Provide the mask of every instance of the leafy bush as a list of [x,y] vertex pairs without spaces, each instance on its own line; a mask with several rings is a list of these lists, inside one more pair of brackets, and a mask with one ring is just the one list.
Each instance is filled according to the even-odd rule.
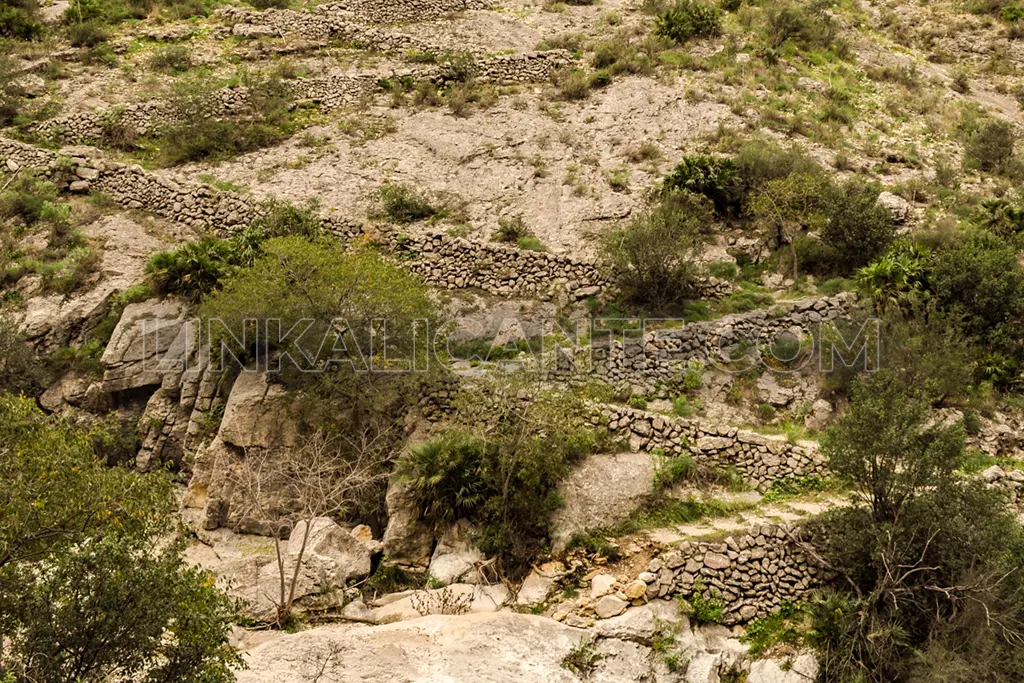
[[99,45],[109,39],[110,34],[106,27],[100,22],[96,20],[92,20],[70,24],[67,29],[68,38],[73,47],[85,47],[92,48]]
[[186,45],[169,45],[156,50],[149,56],[147,63],[151,69],[167,73],[178,73],[186,71],[193,66],[192,57],[192,50]]
[[968,136],[965,151],[965,164],[969,167],[989,172],[1002,172],[1013,157],[1016,137],[1012,124],[999,120],[992,120],[982,124]]
[[655,473],[654,480],[654,486],[656,490],[668,489],[681,482],[693,479],[697,473],[697,466],[691,457],[686,454],[674,457],[661,459],[659,466]]
[[710,37],[719,35],[721,31],[721,12],[717,7],[703,4],[694,0],[677,0],[675,4],[663,12],[658,18],[656,24],[656,30],[658,34],[676,42],[682,44],[695,37]]
[[708,197],[713,203],[716,211],[721,215],[736,213],[742,200],[742,187],[736,166],[731,160],[703,155],[685,157],[681,163],[666,177],[663,186],[665,192],[669,193],[681,190]]
[[[853,506],[829,510],[820,520],[819,546],[831,569],[838,572],[848,593],[824,593],[809,604],[812,624],[808,639],[820,651],[824,678],[837,681],[956,680],[1007,680],[1024,659],[1014,635],[1024,624],[1021,579],[1014,570],[1024,555],[1024,536],[1020,525],[996,492],[956,474],[964,458],[964,436],[961,426],[943,427],[929,413],[930,393],[884,370],[856,384],[850,411],[828,430],[821,444],[831,470],[856,490]],[[936,671],[932,655],[955,668]]]
[[928,250],[907,242],[898,242],[883,255],[857,272],[857,283],[875,302],[876,309],[882,312],[890,309],[911,311],[922,307],[931,296],[928,280],[930,272],[930,254]]
[[[372,361],[375,369],[391,368],[386,358],[397,362],[414,359],[413,353],[424,352],[415,345],[413,328],[417,321],[433,321],[433,308],[422,282],[372,251],[345,252],[340,246],[321,241],[309,241],[296,235],[267,240],[251,268],[216,271],[221,289],[206,298],[198,312],[204,321],[218,320],[219,330],[211,342],[217,344],[223,342],[242,361],[251,350],[235,340],[245,340],[252,321],[280,321],[281,338],[266,339],[273,351],[287,352],[289,360],[282,361],[282,378],[289,382],[297,371],[313,369],[303,364],[317,362],[317,368],[330,366],[339,379],[350,379],[349,373],[340,374],[346,364],[358,373]],[[284,334],[302,322],[303,333],[298,338]],[[372,321],[387,320],[386,336]],[[329,358],[321,357],[322,352],[335,353]],[[388,375],[389,373],[360,373],[366,375]],[[333,345],[331,335],[338,336]],[[212,291],[217,286],[203,288]]]
[[890,211],[877,203],[878,192],[856,182],[847,182],[832,199],[828,221],[821,230],[821,241],[833,250],[837,269],[842,275],[851,273],[857,268],[865,265],[885,250],[895,237],[895,226]]
[[18,680],[77,681],[116,679],[127,670],[148,681],[202,681],[228,683],[241,660],[227,642],[233,611],[230,601],[215,588],[212,576],[183,562],[185,543],[175,534],[173,486],[169,478],[158,473],[142,475],[124,467],[109,467],[104,460],[112,436],[100,430],[84,431],[45,416],[30,400],[1,395],[0,404],[0,471],[6,484],[0,505],[0,616],[6,636],[0,667]]
[[147,276],[157,294],[176,294],[184,296],[194,301],[198,301],[221,287],[223,280],[236,269],[235,251],[229,241],[212,238],[205,238],[197,242],[187,243],[174,250],[157,253],[151,257],[146,267]]
[[516,243],[521,239],[531,237],[532,233],[521,216],[515,216],[510,218],[506,217],[499,218],[499,228],[492,238],[496,241],[507,243]]
[[398,184],[388,184],[381,187],[377,193],[378,210],[375,216],[389,219],[393,222],[404,224],[412,223],[424,220],[441,220],[449,216],[450,212],[439,200],[408,185]]
[[787,43],[791,43],[802,49],[819,49],[829,47],[835,39],[838,29],[833,19],[824,11],[828,6],[824,3],[818,3],[808,6],[785,2],[779,2],[766,7],[765,18],[768,48],[777,50]]
[[250,228],[264,239],[294,235],[312,239],[321,235],[322,231],[321,221],[318,216],[319,204],[317,200],[311,199],[298,206],[286,201],[271,199],[262,203],[260,207],[260,215],[252,221]]
[[711,220],[711,212],[705,199],[687,192],[675,192],[669,202],[663,202],[647,210],[635,219],[623,230],[614,231],[606,237],[602,246],[602,252],[627,300],[657,311],[681,307],[684,301],[694,295],[701,273],[698,260],[705,243],[704,228]]
[[562,69],[552,74],[552,81],[557,89],[559,99],[570,101],[577,101],[586,99],[590,96],[591,86],[591,78],[581,69]]
[[689,607],[690,614],[695,621],[701,624],[714,624],[721,623],[724,615],[724,605],[719,594],[712,589],[706,589],[699,577],[694,583],[692,595],[688,601],[680,599],[684,607]]
[[17,395],[21,394],[32,397],[40,395],[48,382],[45,369],[40,362],[20,331],[16,317],[0,308],[0,362],[0,395],[4,392]]
[[28,173],[19,176],[5,189],[0,194],[0,218],[5,219],[17,218],[29,226],[41,221],[46,210],[56,202],[58,193],[55,185],[50,181]]
[[225,159],[278,143],[296,131],[302,125],[301,110],[294,108],[291,94],[277,73],[249,74],[242,79],[248,94],[246,105],[228,114],[220,113],[220,103],[214,86],[196,79],[189,79],[176,83],[168,102],[173,123],[167,124],[159,131],[156,142],[162,153],[162,162],[171,165],[195,161]]
[[587,412],[580,399],[563,392],[540,394],[526,404],[514,389],[498,390],[481,402],[481,396],[465,397],[459,408],[460,422],[474,422],[482,417],[492,427],[475,431],[451,429],[434,440],[415,447],[398,463],[397,471],[407,481],[426,518],[433,523],[449,523],[462,517],[479,526],[478,545],[483,552],[500,556],[506,571],[521,572],[547,537],[551,513],[559,504],[556,488],[573,464],[598,447],[598,438],[585,419]]
[[38,4],[35,0],[11,0],[0,5],[0,36],[26,41],[35,39],[41,36],[45,29],[39,17]]

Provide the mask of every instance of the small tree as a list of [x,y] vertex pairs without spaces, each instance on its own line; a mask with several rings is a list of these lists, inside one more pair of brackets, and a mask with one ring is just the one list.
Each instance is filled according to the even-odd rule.
[[[292,614],[299,577],[313,525],[317,518],[342,516],[354,509],[362,494],[385,482],[389,472],[384,466],[393,456],[386,430],[367,430],[357,438],[332,435],[318,429],[294,451],[285,452],[266,449],[248,449],[242,462],[231,476],[236,496],[238,514],[267,526],[274,541],[279,588],[275,601],[277,609],[276,624],[283,627]],[[284,540],[300,522],[305,523],[298,550],[289,565]]]
[[184,538],[175,533],[175,500],[170,479],[157,473],[143,475],[123,467],[108,467],[93,449],[105,450],[106,433],[78,429],[44,415],[31,401],[0,394],[0,532],[0,628],[4,646],[0,654],[0,681],[12,673],[14,680],[83,683],[116,680],[135,680],[153,683],[190,682],[220,683],[234,680],[230,669],[242,663],[227,641],[234,606],[215,588],[213,577],[183,561]]
[[702,271],[698,261],[707,239],[705,231],[712,222],[712,214],[707,201],[689,192],[677,192],[637,217],[623,230],[614,231],[605,238],[602,252],[626,298],[636,304],[660,311],[680,307],[685,300],[694,296]]
[[831,197],[827,223],[821,229],[822,242],[833,249],[835,262],[841,273],[848,274],[869,263],[884,251],[895,237],[895,227],[892,216],[887,208],[877,203],[878,192],[866,186],[851,181]]
[[[850,410],[827,433],[821,444],[832,470],[855,489],[852,506],[830,510],[816,524],[821,528],[817,544],[827,564],[845,581],[843,593],[821,595],[810,603],[812,626],[809,638],[822,654],[822,681],[1010,680],[1024,659],[1024,604],[1020,566],[1024,551],[1024,534],[999,493],[955,474],[964,457],[964,435],[960,426],[946,427],[937,423],[929,411],[931,383],[909,384],[895,371],[884,370],[856,384]],[[927,678],[924,673],[931,669],[925,649],[966,668],[986,662],[965,678]]]
[[798,278],[799,270],[796,241],[802,230],[820,230],[826,223],[830,196],[834,193],[831,181],[822,173],[795,173],[783,178],[768,181],[751,203],[750,210],[757,224],[765,234],[768,241],[781,246],[788,244],[791,254],[793,279]]

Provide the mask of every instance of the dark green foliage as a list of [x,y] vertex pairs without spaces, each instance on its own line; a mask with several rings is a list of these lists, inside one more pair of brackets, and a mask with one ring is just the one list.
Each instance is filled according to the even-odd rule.
[[749,655],[753,658],[758,658],[771,648],[781,645],[798,645],[802,640],[803,636],[798,627],[800,618],[802,614],[800,607],[784,600],[779,606],[779,611],[762,619],[758,619],[748,623],[745,627],[741,641],[750,645]]
[[835,39],[838,29],[834,19],[826,11],[829,5],[825,2],[817,2],[806,5],[786,2],[782,1],[768,5],[765,10],[766,37],[769,49],[777,50],[788,43],[804,50],[829,48]]
[[272,9],[287,9],[290,4],[289,0],[249,0],[249,4],[256,8],[261,10]]
[[599,447],[598,436],[585,420],[586,408],[578,398],[562,392],[539,395],[525,404],[514,387],[481,400],[479,396],[464,397],[460,410],[460,422],[488,417],[493,426],[486,431],[450,430],[434,440],[414,448],[398,463],[398,472],[407,481],[428,521],[445,524],[464,517],[479,527],[478,545],[484,553],[499,555],[506,570],[518,573],[526,567],[547,536],[551,513],[560,505],[556,488],[573,464]]
[[389,184],[381,187],[377,193],[379,208],[377,215],[397,223],[404,224],[427,220],[439,220],[447,217],[449,212],[438,199],[407,185],[395,184]]
[[721,31],[721,11],[716,7],[701,3],[694,0],[677,0],[675,4],[663,12],[658,18],[656,24],[656,30],[658,34],[676,42],[682,44],[695,37],[710,37],[719,35]]
[[1024,231],[1024,209],[1005,198],[993,198],[984,200],[975,209],[972,218],[972,222],[979,227],[1006,238],[1010,238]]
[[[1024,537],[1019,523],[1005,507],[1001,494],[956,474],[964,461],[964,435],[961,426],[944,427],[932,420],[928,407],[932,397],[929,387],[910,382],[895,372],[884,370],[856,384],[850,410],[827,433],[821,444],[831,469],[859,494],[851,507],[832,509],[815,523],[821,531],[818,544],[831,567],[844,579],[836,585],[848,593],[822,595],[810,604],[812,627],[808,638],[822,656],[824,681],[1010,680],[1023,658],[1016,636],[1024,626],[1024,606],[1018,569],[1024,550]],[[975,667],[972,678],[921,677],[937,674],[928,652],[951,660],[961,672],[972,662]]]
[[127,468],[109,467],[93,454],[94,445],[110,443],[105,435],[83,431],[46,417],[31,402],[0,395],[0,473],[7,485],[0,497],[0,621],[6,639],[0,667],[18,680],[68,682],[104,681],[126,676],[151,683],[176,681],[217,683],[235,680],[230,669],[242,663],[226,640],[234,609],[213,586],[213,577],[183,563],[183,543],[174,532],[175,498],[170,480],[158,473],[141,475]]
[[694,297],[701,272],[698,259],[706,240],[705,231],[712,219],[710,207],[704,198],[685,191],[675,193],[633,220],[626,229],[613,232],[605,238],[602,252],[623,292],[625,298],[635,304],[657,311],[680,309],[686,300]]
[[[388,358],[412,360],[414,337],[413,328],[417,320],[433,320],[433,307],[421,282],[372,251],[345,252],[335,244],[290,236],[271,239],[262,244],[262,252],[251,268],[236,270],[220,282],[224,288],[206,299],[199,313],[204,320],[216,319],[237,340],[246,339],[247,321],[254,319],[263,321],[280,320],[281,330],[285,333],[301,321],[308,321],[311,327],[299,338],[269,339],[272,349],[289,352],[295,363],[317,358],[325,338],[339,319],[348,324],[340,343],[348,349],[348,359],[360,359],[360,351],[368,359],[372,347],[377,369],[385,368],[379,355],[384,353],[382,336],[374,337],[371,320],[387,320]],[[235,353],[244,356],[250,349],[237,347],[237,343],[225,338]],[[357,371],[362,364],[356,360]]]
[[156,293],[161,294],[176,294],[197,301],[221,287],[223,279],[234,270],[237,264],[231,242],[214,238],[205,238],[197,242],[187,243],[172,251],[160,252],[151,257],[146,267],[146,273]]
[[72,46],[92,48],[106,41],[110,37],[110,33],[104,24],[99,20],[90,20],[70,24],[67,29],[68,38]]
[[32,40],[41,36],[45,29],[39,17],[38,4],[35,0],[9,0],[0,4],[0,36],[21,40]]
[[260,207],[260,216],[253,220],[250,227],[266,239],[289,236],[299,236],[311,239],[321,236],[322,230],[321,222],[318,216],[319,204],[316,199],[310,199],[298,206],[286,201],[271,199],[262,203]]
[[697,467],[691,456],[681,455],[674,457],[662,459],[655,474],[654,480],[655,488],[660,490],[670,488],[681,482],[691,480],[697,475]]
[[878,192],[861,184],[849,181],[831,199],[831,204],[828,209],[828,220],[821,232],[821,242],[833,250],[836,269],[839,274],[851,274],[855,269],[867,264],[886,249],[895,237],[895,226],[889,210],[877,204]]
[[215,87],[195,78],[176,83],[168,104],[172,110],[171,123],[161,129],[155,142],[161,153],[160,161],[169,165],[205,160],[214,161],[229,158],[278,143],[292,134],[302,126],[302,110],[294,107],[291,93],[276,73],[264,74],[249,74],[242,80],[248,94],[246,105],[228,113],[221,111]]
[[57,188],[52,182],[31,174],[23,174],[18,177],[0,193],[0,219],[19,219],[28,225],[41,221],[48,206],[52,206],[57,200]]
[[[6,127],[14,121],[21,109],[24,90],[19,80],[20,71],[13,59],[9,55],[0,54],[0,126]],[[0,13],[4,12],[0,8]]]
[[147,61],[149,67],[154,70],[169,73],[178,73],[186,71],[193,66],[192,57],[192,50],[186,45],[169,45],[157,49],[150,55]]
[[516,216],[511,218],[503,217],[499,218],[499,228],[492,238],[496,241],[507,243],[517,243],[519,240],[533,236],[532,232],[526,224],[521,216]]
[[1015,145],[1016,137],[1012,124],[1004,121],[992,120],[983,123],[969,134],[966,142],[965,157],[965,164],[970,167],[989,172],[1000,172],[1006,169],[1013,156]]
[[[115,25],[125,21],[143,19],[150,15],[157,7],[157,0],[74,0],[64,14],[64,22],[70,26],[84,22],[92,22],[111,25]],[[214,4],[212,0],[164,0],[158,4],[162,16],[172,19],[186,19],[193,16],[206,16]]]
[[713,203],[716,211],[720,215],[735,214],[743,197],[742,183],[737,168],[731,159],[702,155],[685,157],[682,161],[664,181],[664,192],[669,193],[681,190],[708,197]]

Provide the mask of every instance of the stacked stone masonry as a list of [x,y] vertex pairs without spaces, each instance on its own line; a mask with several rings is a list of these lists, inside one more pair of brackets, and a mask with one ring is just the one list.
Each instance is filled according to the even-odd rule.
[[492,4],[490,0],[346,0],[333,4],[333,7],[349,11],[360,20],[375,23],[394,23],[422,21],[445,17],[451,13],[468,10],[485,10],[490,8]]
[[646,571],[640,573],[636,580],[646,583],[646,599],[652,599],[678,596],[690,600],[698,590],[707,598],[715,598],[723,604],[723,623],[729,625],[764,618],[778,609],[783,602],[797,602],[807,598],[811,592],[827,580],[827,571],[806,550],[806,540],[800,538],[801,530],[770,525],[754,526],[744,535],[727,537],[721,542],[683,542],[650,561]]
[[[504,297],[532,296],[542,299],[578,299],[597,294],[608,284],[601,275],[597,264],[572,257],[525,251],[502,245],[478,243],[440,234],[426,237],[388,236],[394,257],[430,284],[447,289],[476,288]],[[245,227],[260,212],[260,205],[245,196],[229,191],[219,191],[202,184],[181,184],[145,172],[142,168],[94,158],[70,157],[0,137],[0,161],[12,172],[22,169],[34,170],[55,178],[62,183],[63,188],[76,193],[103,192],[125,207],[150,211],[175,222],[225,235]],[[343,240],[351,240],[363,233],[362,223],[332,215],[323,218],[327,231]]]
[[591,354],[596,374],[611,382],[630,382],[647,387],[659,382],[670,383],[678,379],[686,363],[694,360],[709,364],[724,364],[743,342],[753,342],[763,346],[787,331],[801,337],[814,332],[819,324],[836,319],[847,313],[856,300],[855,294],[844,293],[831,298],[805,299],[787,304],[781,304],[772,309],[761,309],[745,313],[728,315],[716,320],[683,325],[679,327],[646,331],[642,336],[608,339],[604,343],[592,345]]
[[[77,111],[39,123],[33,131],[44,139],[65,144],[94,144],[103,142],[112,127],[122,128],[140,136],[152,133],[161,125],[176,123],[175,113],[166,101],[153,100],[111,108]],[[383,80],[427,80],[444,83],[450,76],[444,67],[428,66],[407,69],[391,73],[385,79],[376,74],[331,74],[320,77],[294,79],[285,82],[294,98],[313,102],[326,111],[355,104],[367,96],[383,91]],[[520,83],[544,81],[556,70],[572,63],[572,56],[564,50],[549,51],[497,56],[481,60],[477,65],[477,80],[492,83]],[[215,92],[209,104],[208,117],[225,116],[246,106],[249,100],[246,87],[228,87]]]
[[715,425],[704,421],[675,418],[621,406],[601,405],[593,420],[594,424],[604,424],[614,436],[629,438],[632,451],[662,452],[668,456],[691,455],[697,463],[720,469],[733,468],[748,482],[763,490],[770,487],[774,480],[797,477],[825,476],[827,472],[826,460],[812,442],[790,443],[783,438],[767,436],[722,425]]

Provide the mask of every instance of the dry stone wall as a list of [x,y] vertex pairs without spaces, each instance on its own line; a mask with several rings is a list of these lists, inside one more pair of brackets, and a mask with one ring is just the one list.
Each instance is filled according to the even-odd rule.
[[643,594],[646,599],[679,596],[690,600],[699,591],[705,599],[718,599],[724,608],[723,623],[729,625],[766,617],[786,601],[795,602],[805,599],[828,579],[827,572],[808,550],[808,540],[802,538],[803,530],[798,528],[790,529],[774,525],[760,525],[739,536],[730,536],[719,542],[694,541],[681,543],[651,560],[646,571],[640,573],[636,579],[647,587]]
[[819,323],[836,319],[847,313],[856,300],[855,294],[844,293],[830,298],[806,299],[768,309],[761,309],[745,313],[728,315],[716,320],[689,324],[676,328],[652,330],[634,338],[614,339],[609,343],[594,345],[591,350],[594,371],[609,382],[629,382],[649,387],[658,382],[673,382],[678,376],[681,368],[689,361],[696,360],[704,363],[719,362],[743,342],[769,343],[776,336],[788,331],[805,334]]
[[[525,251],[502,245],[476,243],[444,235],[413,237],[389,235],[393,256],[428,283],[445,289],[478,288],[498,296],[577,299],[600,293],[607,285],[596,264],[571,257]],[[197,229],[229,234],[249,224],[262,207],[246,196],[197,184],[182,184],[145,172],[140,166],[131,166],[98,158],[70,157],[0,137],[0,161],[9,170],[32,169],[57,178],[64,189],[78,193],[103,192],[125,207],[149,211]],[[335,215],[321,217],[328,231],[342,240],[351,240],[363,233],[363,224]]]
[[783,438],[767,436],[725,425],[715,425],[704,421],[670,417],[622,406],[602,405],[593,420],[594,424],[604,424],[613,435],[630,439],[631,451],[660,451],[668,455],[690,454],[698,464],[705,464],[719,469],[734,468],[745,480],[763,490],[779,479],[799,477],[824,476],[828,473],[826,460],[812,442],[790,443]]
[[421,21],[444,17],[452,13],[467,10],[488,10],[492,4],[489,0],[345,0],[331,5],[334,8],[351,12],[357,18],[363,21],[378,23],[395,23]]

